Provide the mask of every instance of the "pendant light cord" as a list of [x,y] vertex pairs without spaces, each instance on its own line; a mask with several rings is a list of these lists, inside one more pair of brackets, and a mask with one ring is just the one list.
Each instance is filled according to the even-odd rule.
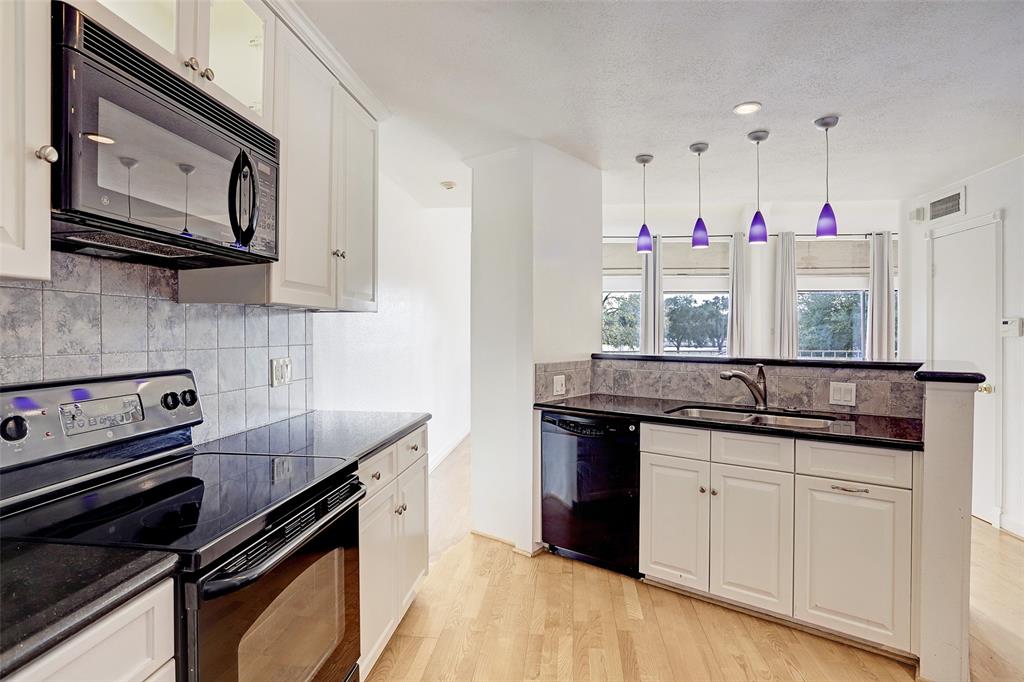
[[755,146],[756,166],[756,211],[759,211],[760,182],[759,165],[759,149],[760,141],[757,141]]
[[829,201],[829,155],[828,128],[825,129],[826,151],[826,173],[825,177],[826,183],[826,203],[830,202]]
[[699,152],[698,155],[698,218],[702,218],[702,197],[701,174],[701,155]]
[[643,224],[646,225],[646,162],[642,166],[642,193],[643,215]]

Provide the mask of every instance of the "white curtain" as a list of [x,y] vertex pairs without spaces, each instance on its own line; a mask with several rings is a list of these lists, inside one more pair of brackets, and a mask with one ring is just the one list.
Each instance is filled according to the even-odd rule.
[[798,346],[797,316],[796,305],[797,293],[795,235],[791,232],[781,232],[777,239],[775,274],[774,348],[776,356],[782,358],[796,357]]
[[730,268],[729,291],[730,296],[727,337],[728,341],[728,354],[733,357],[742,357],[746,355],[747,344],[746,340],[749,321],[747,310],[746,289],[747,272],[746,257],[746,242],[744,233],[738,232],[733,234],[730,252]]
[[865,359],[880,361],[892,360],[894,356],[895,334],[895,315],[892,252],[892,232],[883,232],[870,235],[870,255],[867,336]]

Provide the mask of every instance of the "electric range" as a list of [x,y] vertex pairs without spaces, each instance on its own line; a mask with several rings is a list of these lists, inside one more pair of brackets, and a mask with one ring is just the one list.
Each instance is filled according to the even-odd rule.
[[[358,501],[366,494],[356,475],[357,463],[350,459],[306,455],[301,447],[258,447],[255,441],[236,451],[199,452],[191,443],[191,427],[202,422],[202,408],[191,371],[177,371],[5,387],[0,392],[0,531],[5,539],[160,550],[177,553],[178,632],[176,637],[180,680],[243,680],[269,674],[271,678],[308,679],[317,674],[346,679],[358,674]],[[297,617],[328,624],[304,634],[288,626]],[[280,670],[255,670],[271,659]]]

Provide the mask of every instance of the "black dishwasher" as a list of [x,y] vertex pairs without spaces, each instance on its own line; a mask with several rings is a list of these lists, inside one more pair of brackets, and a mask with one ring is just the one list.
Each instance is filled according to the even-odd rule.
[[639,481],[640,477],[639,422],[627,418],[575,416],[545,411],[542,415],[541,435],[542,539],[554,553],[580,560],[635,577],[639,575]]

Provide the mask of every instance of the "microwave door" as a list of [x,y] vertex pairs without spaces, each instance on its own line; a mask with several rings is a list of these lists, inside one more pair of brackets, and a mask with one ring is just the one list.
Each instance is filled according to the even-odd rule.
[[72,151],[62,193],[63,210],[102,215],[143,232],[157,230],[180,237],[229,246],[236,243],[230,215],[229,186],[233,169],[240,154],[239,146],[183,112],[157,94],[142,89],[130,80],[72,51],[64,49],[68,96],[64,106]]

